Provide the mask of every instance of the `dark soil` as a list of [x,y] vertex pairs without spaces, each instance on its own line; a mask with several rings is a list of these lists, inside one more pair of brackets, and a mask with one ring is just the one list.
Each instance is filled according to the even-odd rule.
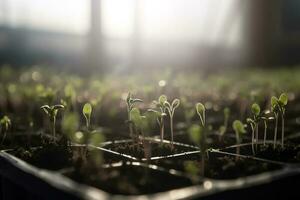
[[91,168],[86,166],[86,167],[78,171],[65,174],[70,178],[81,183],[87,184],[113,194],[122,194],[129,195],[148,194],[155,193],[188,186],[193,185],[190,179],[180,176],[173,175],[167,172],[151,169],[143,166],[121,165],[123,166],[104,168]]
[[[209,157],[206,157],[205,164],[205,177],[216,179],[230,179],[257,174],[268,171],[270,171],[282,168],[282,166],[270,163],[248,159],[242,158],[236,159],[236,156],[229,156],[217,153],[208,153]],[[174,169],[182,171],[187,171],[186,166],[187,162],[190,162],[200,170],[201,166],[201,158],[200,154],[193,154],[174,158],[169,158],[153,161],[153,163],[166,168]]]
[[[259,144],[256,151],[255,152],[255,157],[271,160],[289,163],[299,163],[300,161],[300,146],[298,145],[290,144],[286,144],[283,149],[280,145],[277,145],[275,149],[273,148],[273,144],[267,144],[265,147],[263,144]],[[240,147],[240,151],[242,155],[248,155],[253,156],[252,150],[252,146],[250,145],[246,145],[248,146],[242,146]],[[236,148],[228,148],[223,150],[226,152],[236,153]]]
[[123,154],[127,155],[140,159],[154,157],[160,157],[187,152],[189,151],[193,151],[197,150],[195,148],[174,144],[173,149],[170,143],[161,143],[148,140],[144,140],[144,141],[133,142],[133,141],[121,143],[115,143],[107,145],[103,148],[107,149]]

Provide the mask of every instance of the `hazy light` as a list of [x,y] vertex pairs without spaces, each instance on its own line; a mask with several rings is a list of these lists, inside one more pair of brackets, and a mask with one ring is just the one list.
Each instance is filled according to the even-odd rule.
[[212,182],[210,181],[205,181],[203,184],[205,189],[209,190],[210,189],[212,188]]
[[82,139],[83,135],[83,133],[79,131],[75,133],[76,140],[77,139],[79,140]]
[[127,38],[131,36],[133,32],[134,12],[134,0],[102,0],[102,10],[101,8],[102,14],[102,24],[103,32],[106,37],[119,38]]
[[160,80],[158,83],[159,86],[162,87],[166,86],[166,81],[164,80]]
[[4,20],[2,19],[2,23],[8,24],[14,27],[26,27],[36,29],[40,29],[50,31],[63,32],[68,33],[83,34],[87,33],[89,29],[90,7],[89,1],[85,0],[19,0],[8,0],[10,1],[5,1],[7,9],[5,9],[5,17],[3,13]]

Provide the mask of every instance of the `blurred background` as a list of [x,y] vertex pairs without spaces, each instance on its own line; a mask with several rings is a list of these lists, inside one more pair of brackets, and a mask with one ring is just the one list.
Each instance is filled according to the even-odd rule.
[[300,63],[300,0],[174,0],[32,0],[0,0],[0,65],[8,64],[13,66],[44,65],[70,68],[75,70],[97,70],[105,72],[119,71],[124,72],[134,69],[162,69],[170,67],[176,69],[207,69],[256,66],[268,67],[289,66],[294,66]]

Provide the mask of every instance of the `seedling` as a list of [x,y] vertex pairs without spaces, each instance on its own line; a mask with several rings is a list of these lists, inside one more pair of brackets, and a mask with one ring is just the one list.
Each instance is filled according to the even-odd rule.
[[255,124],[255,145],[256,143],[255,147],[257,151],[257,146],[259,138],[258,131],[259,122],[261,118],[261,110],[260,106],[256,103],[255,103],[253,104],[252,105],[251,110],[253,114],[253,120]]
[[167,101],[164,102],[164,104],[166,107],[166,108],[168,111],[170,119],[170,123],[171,135],[171,144],[173,149],[174,136],[173,129],[173,119],[175,110],[180,104],[180,100],[178,99],[174,99],[172,103],[171,104]]
[[262,122],[263,120],[264,126],[264,137],[263,144],[265,147],[266,143],[267,131],[267,126],[268,128],[267,124],[268,120],[271,120],[275,118],[271,117],[267,117],[267,115],[271,112],[268,110],[264,112],[264,116],[262,117],[261,118]]
[[128,117],[129,129],[130,133],[130,137],[133,137],[133,131],[132,122],[131,115],[130,113],[132,109],[133,109],[135,104],[139,102],[142,102],[142,100],[140,99],[133,98],[131,93],[129,92],[126,99],[127,111]]
[[59,110],[64,108],[64,106],[59,104],[58,105],[48,106],[50,105],[45,105],[40,108],[47,114],[47,115],[50,121],[51,131],[53,136],[53,140],[55,141],[56,133],[56,119],[58,111]]
[[11,121],[9,117],[5,115],[6,116],[3,116],[0,120],[1,133],[3,134],[2,141],[1,140],[1,144],[2,146],[4,142],[7,135],[7,133],[9,129],[11,126]]
[[153,112],[156,113],[157,117],[157,123],[158,123],[160,128],[160,132],[161,142],[163,142],[164,136],[164,118],[167,116],[166,111],[167,107],[166,109],[165,102],[167,101],[167,97],[165,95],[161,95],[158,100],[159,101],[154,101],[154,103],[159,110],[158,111],[153,109],[148,109],[149,112]]
[[203,127],[205,127],[205,119],[206,121],[205,117],[206,119],[205,114],[205,110],[206,110],[204,105],[201,103],[197,103],[196,106],[196,111],[200,119],[200,125]]
[[275,96],[271,97],[271,107],[273,114],[274,112],[275,120],[274,138],[273,148],[275,149],[277,140],[277,135],[278,119],[279,113],[281,116],[282,127],[281,130],[281,145],[283,149],[284,147],[284,125],[285,107],[288,102],[288,98],[287,94],[283,93],[282,93],[279,98],[279,99],[276,97]]
[[82,111],[83,114],[85,118],[86,122],[86,128],[88,132],[90,129],[90,122],[92,110],[92,107],[90,103],[85,103],[87,104],[84,104]]
[[131,119],[134,125],[134,129],[136,133],[137,136],[140,132],[144,139],[145,136],[144,133],[145,129],[147,129],[147,124],[146,117],[142,115],[141,114],[139,109],[137,108],[133,108],[130,112]]
[[[258,124],[261,119],[261,111],[260,107],[257,103],[253,103],[251,107],[251,111],[253,115],[253,118],[247,118],[247,123],[249,123],[251,127],[252,133],[252,141],[251,139],[252,147],[252,151],[253,155],[255,154],[255,149],[258,149],[257,148],[258,138]],[[255,143],[255,148],[254,150],[254,145]]]
[[242,135],[246,133],[244,125],[241,121],[237,120],[235,120],[232,125],[233,128],[236,134],[237,148],[236,154],[237,153],[239,156],[240,152],[240,146],[239,146],[241,143],[242,139]]
[[200,147],[201,159],[201,175],[204,176],[205,172],[205,154],[207,150],[206,140],[204,132],[204,127],[200,125],[195,124],[191,126],[188,131],[190,139],[198,146]]
[[228,122],[230,114],[230,110],[227,106],[226,109],[225,107],[223,111],[224,117],[224,122],[222,126],[221,125],[219,129],[220,137],[219,136],[220,140],[222,139],[227,130],[228,126]]

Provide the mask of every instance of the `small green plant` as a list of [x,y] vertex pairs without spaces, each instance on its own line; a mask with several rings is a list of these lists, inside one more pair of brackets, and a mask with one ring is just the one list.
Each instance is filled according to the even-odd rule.
[[163,142],[164,136],[164,120],[167,115],[166,113],[166,109],[165,102],[167,101],[167,97],[165,95],[161,95],[158,100],[159,101],[153,101],[154,105],[160,110],[148,109],[149,112],[153,112],[156,113],[157,117],[157,123],[159,124],[160,130],[160,134],[161,142]]
[[275,120],[274,139],[273,147],[275,150],[277,141],[277,134],[278,120],[279,114],[281,117],[281,124],[282,122],[281,131],[281,145],[283,149],[284,147],[284,125],[285,107],[288,102],[288,97],[286,93],[282,93],[279,98],[278,98],[274,96],[271,97],[271,109],[274,114]]
[[145,134],[145,129],[147,129],[147,125],[146,116],[141,115],[140,110],[137,108],[133,108],[130,112],[131,119],[134,125],[135,134],[137,135],[141,134],[143,138],[145,137],[144,132]]
[[82,111],[83,115],[84,115],[86,122],[86,128],[88,132],[90,129],[90,122],[92,110],[92,105],[89,103],[85,103],[87,104],[84,104]]
[[[261,111],[260,107],[257,103],[253,103],[251,107],[251,111],[253,115],[253,118],[247,118],[247,123],[249,123],[251,127],[252,135],[251,140],[252,148],[252,152],[254,156],[255,154],[255,149],[257,149],[258,137],[258,127],[259,121],[260,121],[262,116],[261,115]],[[255,144],[255,148],[254,146]]]
[[129,92],[126,99],[127,110],[128,118],[129,129],[130,133],[130,137],[133,137],[133,128],[132,123],[131,114],[130,114],[132,109],[133,109],[135,104],[139,102],[143,102],[142,101],[141,99],[133,98],[131,93]]
[[63,105],[57,104],[59,105],[48,106],[50,105],[45,105],[41,106],[41,108],[47,115],[50,121],[51,131],[53,136],[53,140],[55,141],[56,135],[56,119],[58,111],[59,110],[63,109],[64,107]]
[[236,152],[239,156],[240,152],[240,147],[239,145],[241,144],[242,140],[243,133],[244,134],[246,133],[244,125],[241,121],[237,120],[235,120],[232,125],[232,126],[234,130],[236,135],[237,147],[237,152]]
[[0,120],[1,133],[3,134],[2,141],[1,140],[1,144],[2,146],[4,142],[7,135],[7,133],[9,129],[11,126],[11,121],[9,117],[5,115],[6,116],[3,116]]
[[164,103],[169,114],[170,119],[170,123],[171,137],[171,143],[173,149],[174,138],[173,125],[173,123],[174,113],[176,108],[180,105],[180,100],[178,99],[174,99],[171,104],[167,101],[164,102]]
[[200,147],[201,159],[201,175],[204,176],[205,174],[205,155],[207,151],[206,138],[204,132],[204,127],[200,125],[196,124],[193,124],[188,130],[189,136],[191,140],[192,141],[198,146]]
[[264,136],[263,143],[264,147],[266,145],[266,141],[267,133],[268,123],[266,123],[270,120],[271,120],[275,119],[272,117],[268,117],[268,114],[271,112],[268,110],[264,112],[264,116],[261,117],[262,122],[263,120],[264,126]]
[[199,124],[203,127],[205,127],[206,118],[205,114],[205,110],[206,110],[204,105],[201,103],[197,103],[196,106],[196,111],[200,119],[200,123],[202,124]]
[[226,109],[225,107],[223,111],[224,117],[224,122],[222,126],[220,126],[219,131],[220,136],[219,138],[221,141],[223,137],[226,132],[228,127],[228,123],[230,114],[230,110],[227,106]]

